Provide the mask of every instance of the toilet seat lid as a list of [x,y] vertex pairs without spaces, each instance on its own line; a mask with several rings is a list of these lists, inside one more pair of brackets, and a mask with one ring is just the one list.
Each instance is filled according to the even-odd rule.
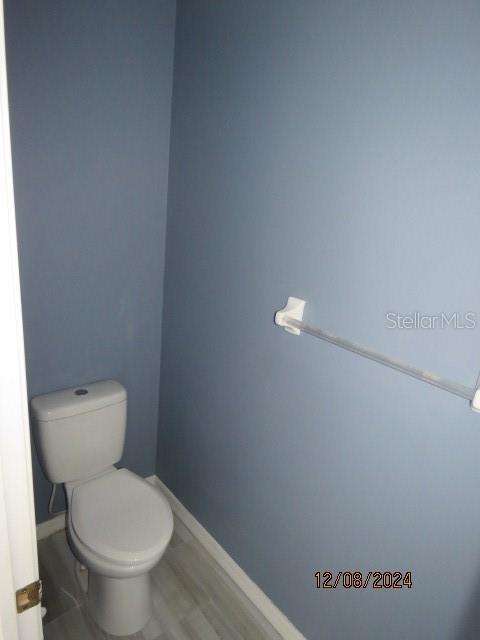
[[173,528],[173,518],[171,509],[166,499],[158,490],[141,478],[126,469],[120,469],[106,474],[81,484],[73,489],[71,504],[71,521],[76,534],[82,542],[94,552],[106,558],[120,563],[137,564],[147,561],[164,550],[170,539]]

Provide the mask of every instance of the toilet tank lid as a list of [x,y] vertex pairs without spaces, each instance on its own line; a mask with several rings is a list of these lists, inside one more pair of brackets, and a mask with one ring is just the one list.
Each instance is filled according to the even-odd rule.
[[48,421],[60,419],[93,411],[126,401],[127,397],[126,389],[118,382],[111,380],[106,380],[68,389],[53,392],[37,396],[31,400],[31,407],[33,415],[38,421]]

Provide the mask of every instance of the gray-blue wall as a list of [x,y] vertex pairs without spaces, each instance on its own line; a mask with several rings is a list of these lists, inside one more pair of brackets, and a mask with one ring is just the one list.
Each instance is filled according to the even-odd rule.
[[[435,313],[479,311],[480,235],[480,4],[469,2],[403,2],[178,0],[165,290],[164,301],[158,474],[257,583],[310,639],[476,639],[480,632],[480,420],[461,399],[305,336],[294,338],[272,325],[273,313],[293,294],[307,299],[305,320],[471,386],[480,367],[479,330],[392,331],[385,328],[386,311]],[[394,591],[352,590],[318,591],[313,587],[315,570],[412,570],[414,588]]]
[[[129,396],[128,432],[122,464],[143,475],[154,473],[155,463],[160,359],[161,317],[175,8],[174,0],[80,0],[6,0],[6,26],[14,175],[29,396],[104,378],[114,378],[126,385]],[[45,519],[50,488],[34,457],[36,511],[39,522]]]

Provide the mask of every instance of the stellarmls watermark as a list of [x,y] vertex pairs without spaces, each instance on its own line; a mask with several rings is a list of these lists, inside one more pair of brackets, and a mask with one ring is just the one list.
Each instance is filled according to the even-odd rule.
[[444,329],[449,328],[461,330],[466,329],[475,329],[477,325],[477,312],[467,312],[463,313],[457,312],[443,312],[436,314],[424,314],[417,311],[409,314],[404,314],[396,312],[388,312],[385,316],[385,325],[387,329]]

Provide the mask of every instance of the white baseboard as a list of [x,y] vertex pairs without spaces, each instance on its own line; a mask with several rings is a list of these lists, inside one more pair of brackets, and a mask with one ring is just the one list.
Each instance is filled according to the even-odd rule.
[[[167,497],[175,515],[212,557],[244,595],[256,608],[280,635],[284,640],[307,640],[293,625],[288,619],[230,556],[202,525],[187,509],[161,480],[154,474],[145,479],[155,485]],[[54,517],[37,525],[37,541],[42,539],[65,528],[65,511]]]
[[53,517],[41,523],[36,526],[36,531],[37,541],[45,538],[61,530],[65,529],[66,523],[65,519],[66,515],[66,512],[61,512]]
[[307,640],[294,626],[288,619],[230,556],[202,525],[187,509],[156,475],[145,478],[159,488],[169,501],[173,511],[176,516],[214,559],[235,584],[268,621],[284,640]]

